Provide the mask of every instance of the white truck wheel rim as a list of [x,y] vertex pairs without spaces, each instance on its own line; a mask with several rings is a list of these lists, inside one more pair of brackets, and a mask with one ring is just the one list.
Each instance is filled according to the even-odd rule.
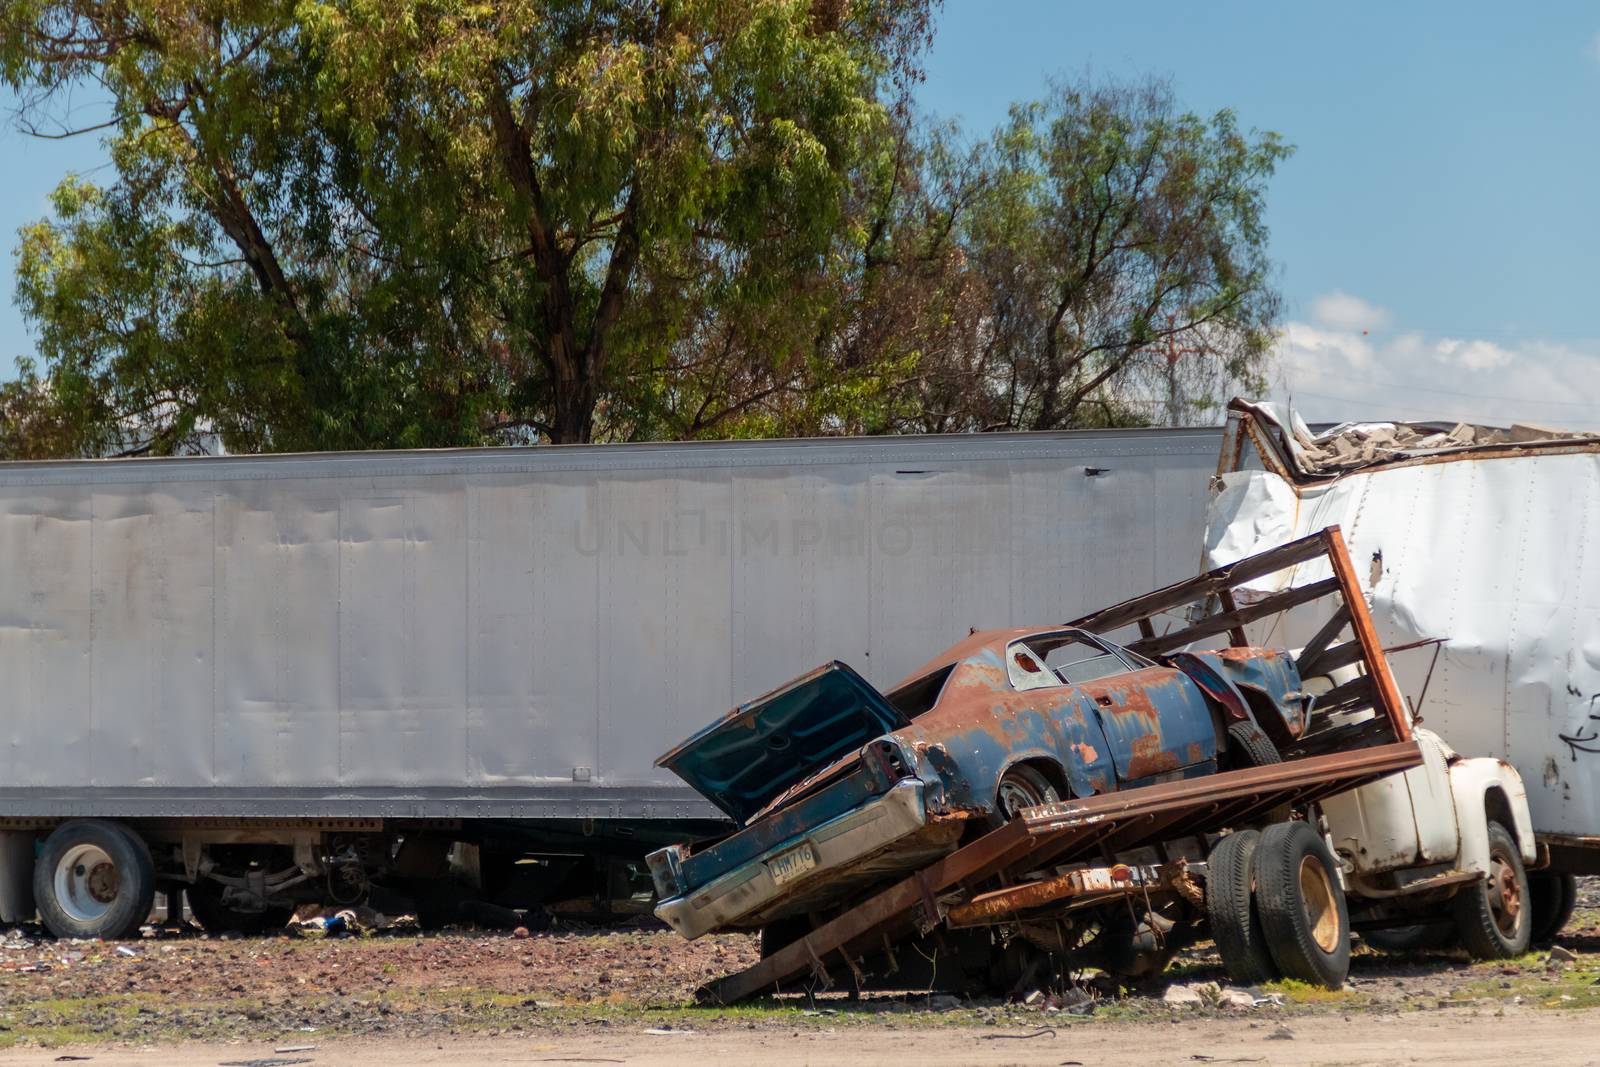
[[79,923],[92,923],[104,917],[116,899],[120,881],[116,864],[105,850],[95,844],[80,844],[68,849],[57,863],[53,879],[56,902],[69,918]]

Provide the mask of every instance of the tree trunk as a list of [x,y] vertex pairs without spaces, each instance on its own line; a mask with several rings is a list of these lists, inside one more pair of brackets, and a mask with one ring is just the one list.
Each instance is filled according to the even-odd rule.
[[575,380],[558,380],[552,384],[552,409],[549,430],[551,444],[573,444],[592,442],[594,413],[597,402],[597,390],[593,380],[579,379]]

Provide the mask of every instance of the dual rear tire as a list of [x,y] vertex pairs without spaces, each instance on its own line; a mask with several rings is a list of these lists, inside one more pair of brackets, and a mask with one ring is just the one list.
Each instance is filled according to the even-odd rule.
[[1340,988],[1348,974],[1350,954],[1350,920],[1336,862],[1323,839],[1305,822],[1279,822],[1260,830],[1242,830],[1221,839],[1208,861],[1206,902],[1212,933],[1230,980],[1250,985],[1284,976],[1332,989]]

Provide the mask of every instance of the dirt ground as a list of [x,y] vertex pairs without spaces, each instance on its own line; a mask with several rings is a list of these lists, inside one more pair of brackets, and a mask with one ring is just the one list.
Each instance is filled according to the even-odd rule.
[[[766,1065],[916,1063],[925,1067],[1025,1065],[1125,1065],[1267,1064],[1282,1067],[1436,1064],[1464,1067],[1529,1063],[1560,1067],[1600,1064],[1591,1015],[1583,1026],[1560,1014],[1522,1007],[1503,1010],[1449,1009],[1422,1016],[1392,1015],[1358,1019],[1327,1015],[1293,1019],[1288,1026],[1255,1019],[1181,1019],[1153,1031],[1149,1022],[1081,1022],[1026,1029],[941,1028],[739,1032],[597,1033],[440,1039],[429,1043],[389,1038],[302,1042],[298,1046],[199,1044],[138,1050],[79,1049],[93,1067],[210,1067],[221,1064],[350,1067],[419,1067],[423,1065],[566,1064],[623,1063],[643,1067],[695,1067],[732,1062]],[[0,1067],[55,1063],[54,1050],[0,1050]]]
[[[688,943],[661,929],[594,930],[569,927],[521,938],[502,933],[397,934],[329,940],[211,938],[197,932],[121,943],[55,942],[19,930],[0,934],[0,1065],[56,1062],[62,1056],[90,1056],[93,1064],[348,1064],[598,1062],[700,1064],[738,1057],[762,1063],[886,1061],[914,1050],[927,1063],[1123,1063],[1134,1044],[1151,1063],[1519,1062],[1600,1063],[1600,882],[1590,882],[1583,907],[1557,944],[1515,960],[1475,964],[1457,952],[1385,956],[1358,948],[1347,988],[1333,993],[1286,980],[1228,995],[1221,967],[1209,944],[1183,954],[1162,986],[1121,997],[1039,996],[1029,1003],[919,996],[791,996],[718,1010],[693,1006],[693,988],[756,959],[754,939],[729,935]],[[1268,1040],[1280,1025],[1292,1030],[1293,1039]]]

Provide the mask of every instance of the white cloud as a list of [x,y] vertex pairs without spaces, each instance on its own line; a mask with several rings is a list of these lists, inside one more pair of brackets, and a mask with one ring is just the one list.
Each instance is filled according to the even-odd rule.
[[1315,299],[1312,305],[1312,314],[1316,322],[1323,326],[1338,330],[1357,331],[1380,329],[1387,325],[1391,316],[1387,310],[1340,290],[1334,290]]
[[1484,340],[1468,340],[1445,338],[1434,343],[1432,347],[1436,360],[1442,363],[1456,365],[1471,370],[1482,370],[1506,366],[1517,358],[1513,353],[1492,342]]
[[1362,332],[1366,327],[1333,328],[1323,323],[1290,322],[1283,329],[1278,347],[1278,382],[1272,398],[1292,401],[1309,423],[1370,420],[1465,421],[1507,426],[1515,422],[1565,429],[1600,429],[1600,339],[1580,343],[1430,336],[1409,330],[1376,341]]

